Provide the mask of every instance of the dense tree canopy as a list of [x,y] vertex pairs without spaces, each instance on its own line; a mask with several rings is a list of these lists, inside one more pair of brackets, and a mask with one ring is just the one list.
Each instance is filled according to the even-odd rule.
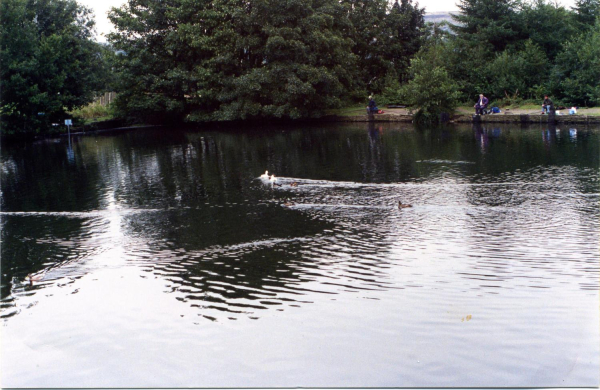
[[461,86],[462,100],[475,99],[480,92],[496,99],[526,99],[539,100],[546,94],[554,94],[554,99],[569,104],[597,105],[596,93],[599,80],[597,75],[600,70],[594,45],[596,30],[591,20],[597,21],[600,0],[579,0],[572,11],[556,3],[545,0],[535,0],[528,2],[516,0],[461,0],[459,4],[460,12],[454,16],[455,24],[450,26],[452,33],[436,43],[445,54],[446,61],[443,65],[450,77]]
[[553,75],[553,80],[555,88],[554,92],[566,99],[569,103],[586,106],[600,105],[600,19],[597,19],[595,26],[588,32],[582,34],[572,41],[566,43],[564,50],[559,54],[557,60]]
[[118,29],[110,38],[114,45],[125,53],[118,61],[122,72],[120,104],[128,113],[167,112],[193,120],[220,119],[234,119],[258,116],[295,118],[309,116],[322,112],[324,108],[336,106],[347,91],[352,89],[355,63],[350,51],[352,41],[345,37],[343,31],[349,29],[343,6],[332,0],[303,1],[299,0],[258,0],[248,1],[132,0],[120,9],[114,9],[110,17]]
[[390,7],[386,0],[228,0],[206,1],[176,0],[131,0],[122,7],[113,10],[110,16],[118,31],[110,36],[111,43],[124,54],[117,59],[117,69],[121,72],[118,103],[123,112],[138,117],[169,114],[189,120],[226,120],[256,117],[298,118],[324,114],[324,110],[384,89],[387,83],[396,81],[407,73],[409,57],[418,51],[424,30],[423,11],[408,0]]
[[234,14],[233,27],[238,34],[218,46],[219,92],[217,96],[220,106],[214,118],[236,119],[250,116],[299,118],[322,114],[325,108],[339,106],[344,95],[352,90],[355,65],[355,58],[349,53],[352,42],[343,34],[349,27],[343,8],[338,2],[329,0],[253,0],[249,10],[238,8]]
[[586,30],[594,26],[596,20],[600,15],[600,0],[576,0],[574,9],[575,11],[575,19],[578,24],[578,27],[582,30]]
[[443,53],[435,47],[430,47],[423,51],[417,56],[411,60],[411,64],[409,69],[411,78],[409,82],[402,86],[399,92],[399,99],[417,109],[415,116],[417,121],[422,122],[430,122],[439,120],[441,112],[452,113],[457,106],[459,99],[459,87],[449,76],[446,70],[442,65],[443,61]]
[[357,57],[359,92],[380,93],[391,81],[399,79],[406,79],[410,58],[416,54],[421,46],[424,34],[424,9],[412,4],[410,0],[395,1],[390,9],[388,0],[341,0],[348,10],[348,17],[351,23],[348,31],[349,37],[355,42],[352,51]]
[[118,102],[123,114],[138,118],[154,115],[169,118],[178,118],[189,113],[194,108],[203,107],[212,108],[215,97],[213,92],[216,82],[216,52],[218,45],[232,35],[229,24],[232,18],[232,12],[227,6],[229,1],[187,0],[132,0],[118,9],[113,9],[109,16],[118,32],[108,36],[117,51],[116,66],[119,73],[117,89],[119,93]]
[[458,23],[451,25],[452,30],[456,35],[457,39],[465,40],[465,41],[482,45],[489,45],[491,50],[496,51],[502,51],[509,45],[517,41],[521,36],[517,18],[518,0],[460,0],[457,5],[461,12],[453,15],[453,19]]
[[73,0],[3,0],[1,6],[2,101],[0,106],[3,132],[40,130],[64,119],[66,111],[89,102],[97,91],[116,88],[118,114],[138,120],[182,121],[231,120],[250,118],[304,118],[322,115],[327,109],[362,101],[373,92],[387,102],[418,104],[422,116],[435,117],[440,110],[448,111],[460,100],[471,101],[481,92],[496,100],[539,99],[547,92],[563,104],[600,105],[600,34],[599,30],[600,0],[578,0],[572,10],[549,0],[460,0],[450,27],[425,25],[424,10],[410,0],[273,0],[131,0],[109,13],[117,31],[109,35],[110,47],[92,41],[93,21],[90,11]]
[[2,93],[0,105],[2,132],[8,134],[23,132],[41,131],[48,128],[54,122],[58,122],[65,118],[67,110],[90,102],[94,96],[95,92],[103,89],[107,72],[106,63],[103,58],[107,53],[103,47],[92,39],[94,21],[90,10],[78,4],[73,0],[2,0],[0,7],[0,54],[2,61],[0,76],[2,83]]
[[522,39],[518,44],[518,49],[524,49],[523,41],[528,39],[543,50],[550,61],[554,61],[556,56],[562,48],[564,43],[568,41],[578,34],[577,24],[573,22],[573,13],[565,8],[542,0],[535,0],[534,2],[523,4],[521,11],[518,16],[519,24],[522,29]]

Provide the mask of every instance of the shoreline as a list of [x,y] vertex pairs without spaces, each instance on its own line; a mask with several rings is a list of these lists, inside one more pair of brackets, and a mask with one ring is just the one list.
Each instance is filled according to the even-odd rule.
[[[451,117],[447,123],[507,123],[534,124],[539,123],[543,124],[548,123],[548,115],[520,114],[490,114],[482,116],[478,115],[458,114]],[[413,115],[375,114],[372,121],[367,115],[353,116],[331,116],[317,119],[313,121],[338,122],[394,122],[413,123]],[[600,116],[582,115],[556,115],[553,123],[560,124],[564,123],[583,124],[600,124]]]
[[[526,125],[533,124],[570,124],[591,125],[600,124],[600,116],[586,115],[556,115],[554,122],[548,122],[548,115],[532,114],[504,114],[472,115],[459,113],[452,116],[446,124],[465,124],[469,123],[476,124],[497,123]],[[371,120],[368,115],[347,116],[329,115],[318,118],[311,118],[296,120],[267,119],[244,121],[218,122],[190,123],[183,125],[192,127],[207,126],[227,127],[241,124],[254,125],[277,124],[299,124],[306,123],[310,124],[329,123],[414,123],[413,116],[409,114],[385,113],[383,114],[375,114]],[[88,125],[71,131],[71,136],[95,135],[105,133],[164,127],[168,125],[155,125],[142,124],[138,125],[94,128]],[[0,141],[4,142],[21,141],[37,141],[47,139],[54,139],[68,136],[66,132],[62,133],[10,135],[1,135]]]

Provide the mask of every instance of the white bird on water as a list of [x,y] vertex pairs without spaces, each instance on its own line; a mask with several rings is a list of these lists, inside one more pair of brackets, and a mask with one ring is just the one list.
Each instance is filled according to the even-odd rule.
[[269,178],[268,171],[264,171],[266,172],[260,176],[260,179],[268,180]]
[[277,181],[277,177],[276,179],[275,175],[271,175],[270,179],[268,180],[272,183],[275,183]]

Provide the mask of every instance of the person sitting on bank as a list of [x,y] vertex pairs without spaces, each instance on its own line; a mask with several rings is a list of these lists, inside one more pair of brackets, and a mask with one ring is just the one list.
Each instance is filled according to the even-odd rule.
[[552,108],[553,104],[552,100],[547,96],[549,95],[545,95],[544,98],[542,105],[542,114],[546,114],[546,113],[550,112],[551,108]]
[[488,102],[489,104],[489,99],[487,98],[482,94],[479,94],[479,99],[476,105],[474,105],[476,115],[483,115],[484,113],[484,109],[487,108]]
[[369,96],[369,101],[367,109],[368,114],[369,113],[378,113],[379,110],[373,97],[374,96]]

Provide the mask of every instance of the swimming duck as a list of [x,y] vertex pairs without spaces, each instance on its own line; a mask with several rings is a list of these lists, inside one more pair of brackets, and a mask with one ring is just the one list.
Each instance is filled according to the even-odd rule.
[[275,175],[271,175],[270,179],[268,180],[272,183],[275,183],[277,181],[277,177],[276,179]]
[[44,270],[43,272],[32,274],[27,275],[24,280],[28,280],[31,286],[32,284],[33,286],[33,281],[38,282],[44,279],[45,275],[46,272]]
[[298,183],[297,182],[293,182],[289,185],[292,187],[297,187],[298,185]]
[[266,172],[260,176],[260,179],[268,180],[269,178],[268,171],[264,171]]
[[409,204],[404,204],[400,201],[398,201],[398,207],[399,209],[406,208],[410,208],[413,206]]

